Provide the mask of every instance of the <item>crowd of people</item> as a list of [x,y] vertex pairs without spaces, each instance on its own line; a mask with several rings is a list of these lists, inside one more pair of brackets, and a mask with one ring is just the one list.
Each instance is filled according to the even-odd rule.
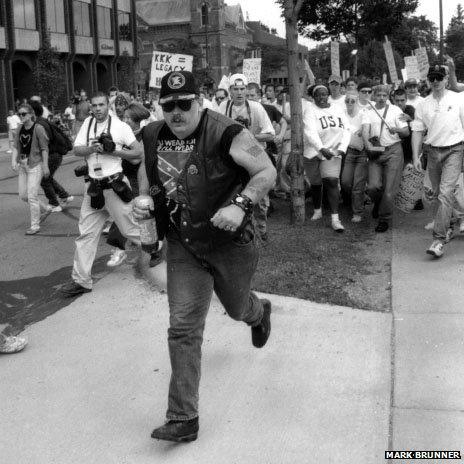
[[[40,229],[41,212],[58,211],[74,198],[52,178],[62,159],[66,136],[73,139],[73,154],[84,161],[74,172],[83,178],[83,194],[71,279],[61,290],[67,298],[92,291],[92,267],[100,238],[108,220],[112,221],[108,241],[115,248],[107,265],[116,266],[125,261],[127,240],[149,253],[151,266],[160,264],[162,242],[167,242],[167,287],[170,315],[168,342],[172,371],[165,424],[153,430],[152,438],[179,442],[196,440],[199,431],[198,404],[203,329],[213,289],[230,317],[250,325],[252,345],[262,349],[271,333],[271,302],[257,297],[251,290],[251,280],[257,264],[256,235],[264,246],[268,241],[267,218],[271,196],[289,199],[291,184],[288,172],[292,118],[288,92],[284,86],[258,85],[239,73],[229,77],[230,87],[217,90],[212,101],[198,86],[192,73],[184,71],[165,74],[158,97],[145,102],[114,87],[94,95],[89,102],[84,90],[66,108],[68,133],[48,118],[40,99],[20,103],[17,111],[20,121],[10,126],[13,133],[12,168],[18,172],[20,197],[30,205],[31,225],[25,234],[34,236]],[[427,76],[428,96],[418,95],[423,85],[412,78],[396,89],[372,79],[342,79],[335,74],[304,89],[302,118],[304,131],[304,168],[307,188],[312,204],[311,221],[321,221],[325,207],[330,211],[330,227],[338,234],[345,230],[338,212],[343,201],[350,208],[353,227],[365,219],[367,206],[378,221],[374,230],[382,234],[391,227],[394,199],[399,188],[405,163],[411,164],[418,173],[427,168],[433,206],[433,242],[426,252],[439,259],[443,254],[444,246],[452,237],[454,224],[464,216],[455,191],[463,169],[464,125],[464,99],[455,92],[462,90],[455,77],[452,62],[430,66]],[[143,247],[141,220],[155,217],[157,242],[149,248]],[[22,337],[6,337],[0,344],[1,352],[18,352],[26,343]],[[42,204],[37,194],[41,185],[50,204]],[[414,207],[424,208],[420,197]]]

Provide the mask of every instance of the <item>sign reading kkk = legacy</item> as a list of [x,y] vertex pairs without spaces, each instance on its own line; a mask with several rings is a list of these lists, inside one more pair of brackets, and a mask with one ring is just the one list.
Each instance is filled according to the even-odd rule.
[[152,62],[150,80],[150,87],[157,88],[161,88],[161,80],[164,75],[172,71],[192,71],[193,63],[193,56],[189,55],[168,53],[159,51],[153,51],[153,55]]

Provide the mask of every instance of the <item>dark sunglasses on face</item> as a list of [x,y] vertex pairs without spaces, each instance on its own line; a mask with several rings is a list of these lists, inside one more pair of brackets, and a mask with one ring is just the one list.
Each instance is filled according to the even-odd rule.
[[438,81],[439,82],[443,81],[444,77],[445,76],[439,75],[432,75],[427,77],[430,82]]
[[361,90],[360,93],[364,93],[371,94],[372,92],[372,90]]
[[176,105],[180,110],[185,112],[190,111],[190,110],[192,106],[193,100],[176,100],[178,101],[173,101],[161,104],[162,110],[165,112],[169,113],[175,110]]
[[18,115],[21,116],[25,116],[29,114],[28,112],[18,112]]
[[216,100],[221,101],[226,99],[226,97],[216,97]]

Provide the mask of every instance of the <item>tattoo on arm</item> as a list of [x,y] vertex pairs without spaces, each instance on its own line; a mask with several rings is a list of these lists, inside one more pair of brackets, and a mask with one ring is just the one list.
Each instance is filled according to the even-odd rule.
[[247,141],[246,146],[244,149],[244,151],[254,158],[256,158],[260,156],[263,152],[264,151],[262,147],[252,134],[250,132],[246,132],[247,136]]

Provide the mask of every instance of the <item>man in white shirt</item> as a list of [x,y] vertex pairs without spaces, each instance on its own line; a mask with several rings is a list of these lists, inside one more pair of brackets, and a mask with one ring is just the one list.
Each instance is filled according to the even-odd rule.
[[76,245],[71,282],[62,287],[62,293],[69,297],[92,291],[91,270],[97,249],[99,239],[107,219],[111,216],[123,235],[137,245],[140,245],[140,229],[132,214],[132,193],[127,180],[122,173],[122,158],[134,164],[141,162],[143,150],[129,126],[115,117],[109,116],[109,98],[104,92],[98,92],[91,101],[94,116],[86,118],[74,142],[74,154],[86,160],[90,181],[86,183],[85,191],[80,213],[79,228],[80,235],[76,240]]
[[[275,132],[274,128],[262,104],[254,101],[248,100],[246,96],[248,82],[246,78],[243,74],[235,74],[230,77],[230,92],[231,100],[222,102],[219,108],[219,112],[233,119],[241,124],[251,132],[257,141],[261,143],[264,148],[266,147],[266,142],[271,142],[274,140]],[[255,206],[254,211],[258,232],[263,243],[267,244],[267,212],[269,208],[269,196],[265,195]]]
[[343,111],[345,111],[345,96],[341,93],[341,89],[342,77],[335,75],[330,75],[328,82],[329,87],[330,95],[327,102],[331,105],[336,105]]
[[361,110],[370,110],[371,108],[370,101],[372,94],[372,86],[366,81],[359,83],[357,88],[358,90],[358,105]]
[[[378,218],[379,222],[375,229],[376,232],[382,233],[388,230],[393,211],[393,201],[400,184],[404,161],[401,138],[409,136],[408,124],[404,121],[403,114],[400,108],[388,103],[389,89],[388,85],[377,85],[374,89],[375,106],[369,111],[364,111],[362,118],[362,134],[365,147],[369,157],[368,170],[368,193],[374,203],[372,214],[374,218]],[[376,138],[375,143],[372,137]]]
[[407,79],[405,83],[405,87],[407,98],[406,104],[413,106],[415,109],[419,103],[424,99],[420,96],[418,92],[418,83],[416,79],[412,78],[411,79]]
[[7,118],[8,133],[9,139],[9,149],[6,153],[12,153],[12,148],[14,144],[15,137],[16,131],[18,127],[21,122],[19,117],[13,110],[9,110],[9,114]]
[[220,88],[216,90],[215,96],[212,103],[212,109],[217,112],[219,112],[219,108],[220,104],[224,101],[227,101],[229,98],[229,94],[227,90],[222,88]]
[[434,194],[434,208],[436,212],[435,216],[433,234],[433,243],[426,252],[437,258],[443,255],[444,244],[449,241],[451,232],[449,232],[454,202],[454,191],[462,169],[463,157],[464,125],[464,103],[457,93],[446,89],[448,82],[448,71],[445,66],[435,65],[430,67],[427,77],[432,89],[432,93],[418,104],[415,113],[415,119],[411,122],[413,162],[415,169],[421,170],[420,154],[422,149],[422,142],[424,142],[424,151],[427,157],[427,169]]

